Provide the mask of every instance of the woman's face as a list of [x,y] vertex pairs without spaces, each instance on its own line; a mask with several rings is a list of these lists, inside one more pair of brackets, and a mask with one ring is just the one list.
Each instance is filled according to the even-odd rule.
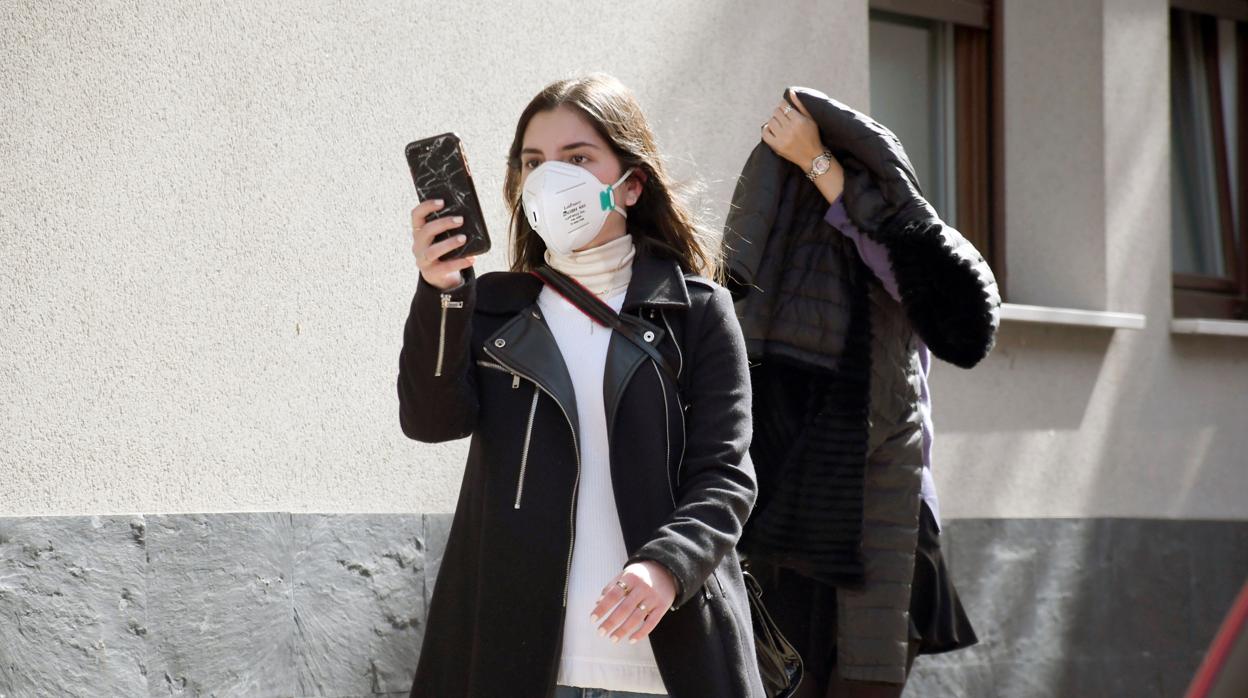
[[[621,163],[609,145],[579,111],[567,106],[560,106],[552,110],[539,112],[531,118],[524,133],[521,154],[521,188],[530,171],[548,160],[559,160],[588,169],[603,185],[611,185],[623,173]],[[630,207],[640,194],[640,184],[631,177],[618,188],[620,202]],[[607,223],[618,222],[621,226],[624,221],[612,215]]]

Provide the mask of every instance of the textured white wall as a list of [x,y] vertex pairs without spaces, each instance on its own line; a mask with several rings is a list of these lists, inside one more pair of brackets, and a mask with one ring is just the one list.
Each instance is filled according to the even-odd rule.
[[1102,310],[1106,306],[1104,135],[1103,122],[1105,78],[1101,73],[1104,26],[1100,0],[1002,0],[1004,61],[1003,81],[1007,238],[1006,249],[1011,299],[1019,303]]
[[[722,221],[734,178],[784,84],[810,84],[863,109],[867,103],[866,0],[783,4],[642,2],[619,7],[550,2],[520,10],[502,3],[228,4],[10,4],[0,10],[0,430],[0,512],[11,515],[244,510],[437,512],[453,510],[467,442],[430,446],[408,441],[398,431],[394,380],[401,329],[415,278],[406,219],[414,197],[400,151],[408,140],[454,128],[465,138],[497,240],[503,233],[502,162],[519,110],[542,84],[575,71],[607,69],[636,89],[678,173],[703,178],[711,222]],[[1006,0],[1006,36],[1025,52],[1009,57],[1007,94],[1010,290],[1016,300],[1148,313],[1149,329],[1136,333],[1004,324],[997,352],[972,373],[938,363],[933,378],[938,432],[936,472],[946,517],[1149,516],[1248,518],[1248,341],[1169,335],[1169,155],[1165,1],[1103,0],[1031,37],[1034,7]],[[501,243],[481,269],[504,267]]]
[[[467,442],[433,446],[408,441],[399,433],[394,382],[402,326],[416,277],[409,249],[408,212],[415,200],[401,152],[408,140],[452,129],[464,137],[497,241],[505,232],[500,190],[505,152],[521,108],[546,82],[575,72],[605,69],[635,88],[678,175],[696,175],[709,184],[704,202],[717,225],[758,128],[788,83],[815,86],[863,109],[867,103],[866,8],[862,0],[812,0],[763,6],[752,2],[669,3],[656,0],[620,4],[444,2],[9,3],[0,8],[0,395],[0,512],[8,515],[245,510],[338,511],[449,511],[454,508]],[[480,263],[482,271],[504,267],[503,245]]]

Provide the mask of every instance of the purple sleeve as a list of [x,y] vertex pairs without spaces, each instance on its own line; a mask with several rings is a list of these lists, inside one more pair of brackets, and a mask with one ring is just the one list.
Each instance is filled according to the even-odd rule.
[[880,281],[891,297],[900,302],[899,290],[887,249],[881,244],[864,236],[849,218],[844,206],[842,196],[838,195],[825,215],[825,220],[854,242],[861,259]]

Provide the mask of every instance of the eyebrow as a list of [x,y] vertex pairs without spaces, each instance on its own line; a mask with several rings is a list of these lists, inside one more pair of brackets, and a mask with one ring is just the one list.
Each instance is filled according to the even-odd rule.
[[[601,150],[600,146],[589,142],[576,142],[562,147],[561,150],[566,151],[572,150],[583,147],[587,147]],[[543,154],[541,150],[534,148],[523,148],[521,153],[535,154],[539,155]]]

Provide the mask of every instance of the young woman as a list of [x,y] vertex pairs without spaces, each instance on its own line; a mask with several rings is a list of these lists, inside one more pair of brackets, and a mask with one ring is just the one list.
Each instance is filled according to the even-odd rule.
[[[431,241],[460,223],[453,218],[427,219],[442,203],[424,201],[412,211],[413,250],[420,273],[405,330],[397,382],[402,430],[408,437],[428,443],[471,437],[459,498],[428,614],[426,632],[411,692],[412,697],[671,696],[675,698],[759,698],[764,694],[755,659],[750,612],[735,546],[757,494],[750,456],[751,404],[745,348],[729,294],[716,282],[720,262],[674,192],[645,119],[632,93],[610,76],[597,74],[550,84],[522,112],[509,153],[504,195],[512,210],[512,269],[475,276],[472,259],[439,259],[463,240]],[[679,385],[641,347],[593,321],[529,271],[544,265],[565,272],[622,314],[634,316],[675,374]]]

